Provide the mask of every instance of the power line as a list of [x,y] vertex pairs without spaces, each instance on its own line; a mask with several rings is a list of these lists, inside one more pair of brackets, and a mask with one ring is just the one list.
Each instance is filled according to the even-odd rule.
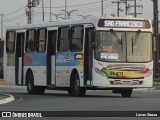
[[[90,12],[100,10],[102,9],[97,5],[93,5],[95,6],[86,7],[81,9],[80,12],[86,13],[84,12]],[[104,9],[108,9],[112,7],[113,7],[117,6],[112,4],[107,5],[107,4],[105,5],[109,7],[105,7]],[[37,14],[42,14],[42,12],[34,12]],[[45,13],[43,14],[49,15],[51,13]],[[55,14],[55,11],[54,12]],[[74,14],[74,13],[73,12],[73,14]]]
[[25,8],[26,6],[27,5],[24,6],[21,8],[17,10],[6,15],[3,17],[6,17],[19,11]]
[[[68,7],[76,7],[89,5],[100,3],[102,2],[100,1],[96,2],[95,2],[84,4],[78,5],[66,6]],[[64,8],[65,6],[60,6],[58,7],[50,7],[53,8]],[[35,7],[38,8],[43,8],[41,7]],[[49,7],[43,7],[46,8],[51,8]],[[103,1],[107,1],[109,0],[105,0]]]
[[[75,7],[80,7],[80,8],[79,12],[83,12],[84,13],[94,11],[100,10],[101,9],[100,6],[101,0],[100,1],[87,3],[78,5],[74,5],[66,6],[70,8]],[[27,7],[27,5],[26,5],[22,7],[17,10],[14,11],[10,13],[5,15],[4,17],[7,17],[18,12]],[[103,0],[104,2],[104,7],[105,5],[104,9],[107,9],[111,7],[115,7],[111,4],[109,4],[104,1],[110,1],[108,0]],[[16,17],[12,17],[14,18],[11,18],[5,19],[4,23],[5,22],[15,21]],[[57,8],[64,8],[64,6],[61,6],[57,7],[51,7],[56,9]],[[22,19],[23,15],[21,14],[17,16],[17,17],[21,17]],[[41,7],[33,7],[36,8],[43,8]],[[47,8],[51,8],[49,7],[44,7]],[[37,11],[36,13],[38,13]],[[46,12],[45,14],[47,14]],[[55,11],[54,12],[55,14]]]
[[[83,7],[79,10],[82,11],[83,9],[83,11],[87,10],[88,11],[92,11],[94,9],[99,9],[100,11],[101,7],[100,9],[100,4],[98,5],[99,4],[90,6]],[[103,9],[107,9],[115,6],[116,5],[110,4],[105,3],[104,6],[106,7]],[[43,14],[40,12],[34,12],[37,13]],[[46,13],[44,14],[48,14],[50,13]],[[54,12],[55,14],[55,11]],[[58,12],[58,11],[57,10],[57,12]]]
[[18,20],[23,17],[27,17],[26,16],[23,12],[22,14],[16,16],[6,19],[4,19],[4,22],[8,22],[17,20],[18,17]]

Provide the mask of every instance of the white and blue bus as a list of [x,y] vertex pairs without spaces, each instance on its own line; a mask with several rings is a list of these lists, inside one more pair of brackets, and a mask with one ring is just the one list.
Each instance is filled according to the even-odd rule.
[[134,88],[147,88],[152,87],[153,81],[152,37],[152,26],[150,21],[142,18],[132,18],[128,17],[122,18],[111,17],[109,18],[94,19],[74,20],[67,20],[47,23],[24,25],[25,26],[8,27],[6,31],[6,55],[5,79],[17,85],[26,85],[29,94],[44,94],[45,89],[62,90],[67,90],[70,95],[75,96],[84,96],[87,90],[111,90],[115,93],[119,93],[124,97],[130,97]]

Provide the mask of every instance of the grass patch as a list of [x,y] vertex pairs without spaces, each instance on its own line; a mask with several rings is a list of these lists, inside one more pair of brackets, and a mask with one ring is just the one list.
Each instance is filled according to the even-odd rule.
[[7,95],[0,94],[0,100],[4,99],[10,97]]

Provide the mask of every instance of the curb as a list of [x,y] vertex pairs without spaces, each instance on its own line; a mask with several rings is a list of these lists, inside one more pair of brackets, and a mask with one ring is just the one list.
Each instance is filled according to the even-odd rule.
[[15,100],[14,96],[7,94],[1,94],[4,95],[8,95],[10,97],[0,100],[0,105],[3,104],[5,104],[11,102]]

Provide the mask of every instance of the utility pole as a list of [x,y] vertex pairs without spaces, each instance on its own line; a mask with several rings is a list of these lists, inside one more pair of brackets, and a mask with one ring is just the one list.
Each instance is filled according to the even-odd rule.
[[65,21],[67,18],[67,0],[65,0]]
[[101,7],[102,5],[101,10],[102,8],[101,12],[103,18],[103,13],[104,15],[103,10],[103,0],[100,2],[102,2]]
[[134,8],[134,12],[133,13],[129,13],[130,15],[134,15],[134,17],[137,17],[138,14],[142,14],[142,12],[138,13],[137,12],[137,7],[140,8],[144,9],[143,8],[143,5],[137,5],[137,4],[136,0],[127,0],[130,1],[134,1],[134,5],[128,5],[127,9],[130,9],[132,6]]
[[[134,5],[133,6],[129,6],[129,8],[132,7],[134,7],[134,17],[137,17],[137,7],[136,0],[128,0],[130,1],[134,1]],[[132,13],[131,12],[131,14],[132,14]]]
[[31,0],[33,1],[29,0],[28,0],[28,4],[26,10],[26,14],[28,18],[27,19],[27,23],[30,24],[32,23],[32,7],[37,7],[35,6],[39,5],[39,0]]
[[28,4],[27,8],[28,6],[28,11],[25,12],[27,12],[28,20],[28,24],[31,24],[32,20],[32,16],[31,11],[32,4],[31,0],[28,0]]
[[127,17],[128,11],[128,3],[127,5],[128,1],[129,0],[119,0],[123,2],[120,2],[125,4],[125,14]]
[[50,1],[50,22],[51,20],[51,6],[52,8],[51,4],[51,0]]
[[1,40],[3,40],[3,18],[4,14],[0,14],[1,18]]
[[128,9],[127,0],[126,0],[125,5],[126,3],[126,17],[128,13]]
[[158,12],[159,14],[158,7],[158,0],[153,0],[153,8],[154,14],[153,12],[154,18],[154,23],[153,21],[154,27],[154,37],[156,45],[155,61],[155,71],[156,75],[155,73],[154,77],[158,77],[159,73],[159,44],[160,44],[158,36],[158,24],[159,26],[158,19]]
[[111,3],[115,4],[113,3],[117,3],[117,15],[119,18],[119,11],[121,10],[120,7],[120,3],[122,2],[118,1],[114,1]]
[[42,0],[42,20],[44,23],[44,0]]
[[119,6],[120,2],[118,1],[114,1],[111,3],[115,4],[113,3],[117,3],[117,15],[119,18],[119,10],[120,10]]
[[117,5],[117,15],[119,18],[119,13],[120,7],[119,9],[120,2],[118,0]]
[[134,7],[135,13],[134,11],[134,16],[137,17],[137,9],[136,0],[134,0]]
[[[138,17],[136,16],[142,14],[142,12],[138,13],[137,14],[137,9],[133,11],[135,12],[133,13],[127,13],[130,15],[134,15],[134,17]],[[143,9],[143,5],[135,5],[137,6],[133,5],[128,5],[128,9],[130,9],[132,7],[136,8],[134,7],[138,8],[136,7],[141,8]]]
[[[130,13],[128,14],[133,14],[135,18],[136,16],[137,18],[137,14],[143,14],[141,13],[137,13],[137,7],[141,7],[143,8],[142,4],[141,6],[139,5],[137,6],[137,1],[136,0],[119,0],[121,1],[125,1],[126,7],[126,15],[129,13],[127,13],[129,8],[134,7],[134,13]],[[130,1],[134,1],[134,5],[127,5],[127,2]]]

